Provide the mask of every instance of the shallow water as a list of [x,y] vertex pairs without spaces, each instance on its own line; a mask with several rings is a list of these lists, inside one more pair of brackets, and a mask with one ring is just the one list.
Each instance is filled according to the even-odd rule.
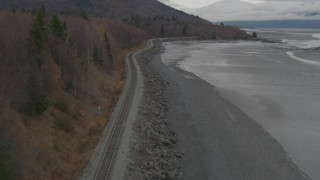
[[[280,142],[288,153],[289,157],[306,173],[313,179],[320,179],[320,105],[320,60],[317,58],[320,54],[319,50],[304,50],[298,49],[291,44],[276,44],[256,42],[231,42],[225,43],[203,42],[192,41],[194,42],[172,42],[164,44],[166,51],[162,55],[162,59],[166,64],[170,64],[176,59],[180,59],[178,66],[183,69],[191,72],[215,86],[221,94],[258,122],[275,138]],[[304,36],[311,39],[316,32],[309,32],[302,31],[300,38]],[[289,39],[294,36],[291,34],[300,32],[293,32],[282,39]],[[284,32],[277,33],[272,31],[278,37]],[[268,37],[275,37],[275,35],[269,34]]]

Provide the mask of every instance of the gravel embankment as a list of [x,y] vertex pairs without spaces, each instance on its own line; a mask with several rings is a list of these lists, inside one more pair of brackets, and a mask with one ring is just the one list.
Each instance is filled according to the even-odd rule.
[[144,94],[137,120],[134,124],[133,129],[134,129],[135,137],[130,146],[131,146],[129,155],[130,163],[128,164],[124,179],[176,179],[180,174],[180,167],[182,154],[176,150],[176,146],[177,140],[174,132],[170,130],[166,116],[168,111],[167,100],[164,96],[164,92],[168,84],[157,74],[150,70],[149,65],[150,57],[159,51],[159,43],[155,41],[155,46],[148,51],[138,55],[139,64],[145,79]]

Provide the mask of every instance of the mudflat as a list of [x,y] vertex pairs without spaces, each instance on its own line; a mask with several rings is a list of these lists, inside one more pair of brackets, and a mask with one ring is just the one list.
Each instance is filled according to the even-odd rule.
[[165,81],[169,83],[165,93],[169,109],[168,116],[168,120],[172,130],[176,133],[178,141],[178,150],[184,153],[182,164],[182,179],[187,179],[242,180],[298,180],[309,179],[289,158],[278,141],[276,140],[255,121],[245,114],[237,107],[221,96],[215,87],[194,75],[176,67],[177,60],[167,66],[161,61],[160,54],[156,54],[150,62],[150,68],[161,76]]

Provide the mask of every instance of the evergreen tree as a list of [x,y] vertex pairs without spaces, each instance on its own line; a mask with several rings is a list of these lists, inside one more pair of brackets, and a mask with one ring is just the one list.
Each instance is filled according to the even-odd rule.
[[12,7],[12,12],[15,13],[16,13],[16,5],[14,3]]
[[183,35],[187,35],[187,33],[188,25],[184,22],[183,21],[182,33]]
[[164,37],[165,35],[165,30],[163,24],[161,24],[160,33],[160,37]]
[[211,37],[212,39],[216,39],[216,35],[215,31],[213,31]]
[[44,48],[44,44],[46,39],[46,30],[45,25],[44,18],[46,14],[46,12],[44,6],[42,6],[40,10],[38,12],[35,19],[33,20],[31,30],[31,35],[33,38],[36,45],[39,50],[41,50]]
[[57,16],[53,16],[50,22],[50,28],[52,33],[54,34],[58,37],[64,40],[65,40],[67,34],[66,31],[66,24],[61,22],[58,18]]
[[148,16],[146,19],[145,25],[148,27],[151,25],[151,18]]
[[63,22],[64,36],[63,34],[64,40],[66,39],[68,35],[67,30],[67,26],[65,22]]
[[46,9],[44,5],[42,5],[38,12],[38,17],[42,19],[46,16]]
[[86,11],[83,10],[79,12],[79,16],[84,19],[87,20],[88,20],[88,16]]
[[96,64],[102,65],[103,62],[101,57],[100,53],[96,44],[94,44],[93,49],[93,56],[92,54],[93,59]]
[[133,16],[132,14],[131,17],[131,23],[137,27],[140,27],[140,22],[141,20],[139,15]]
[[106,47],[107,51],[110,61],[113,61],[113,57],[111,49],[111,47],[107,33],[105,33],[104,35],[104,39],[106,44]]
[[253,32],[252,35],[253,38],[257,38],[258,37],[256,32]]

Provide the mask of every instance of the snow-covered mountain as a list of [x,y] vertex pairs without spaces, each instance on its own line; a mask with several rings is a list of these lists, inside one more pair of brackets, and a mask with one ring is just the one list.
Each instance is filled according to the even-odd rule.
[[160,2],[176,9],[181,10],[185,10],[188,9],[178,4],[173,2],[170,0],[157,0]]
[[208,6],[198,9],[192,10],[191,13],[198,15],[203,18],[216,22],[225,21],[253,20],[291,20],[293,19],[298,20],[320,20],[320,2],[304,1],[265,1],[258,4],[254,4],[246,2],[239,0],[222,0]]

